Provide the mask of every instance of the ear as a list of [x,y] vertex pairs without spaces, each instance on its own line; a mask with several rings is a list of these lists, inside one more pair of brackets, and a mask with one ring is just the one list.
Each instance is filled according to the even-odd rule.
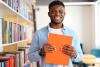
[[48,16],[50,17],[50,12],[48,12]]

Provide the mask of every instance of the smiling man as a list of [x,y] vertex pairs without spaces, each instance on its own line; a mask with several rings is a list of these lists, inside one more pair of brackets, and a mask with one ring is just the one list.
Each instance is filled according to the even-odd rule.
[[[40,63],[40,67],[73,67],[72,62],[72,61],[77,62],[81,61],[82,59],[82,55],[83,55],[81,50],[79,41],[76,35],[73,30],[69,29],[71,28],[66,27],[63,25],[63,21],[65,16],[65,4],[64,6],[63,2],[56,0],[58,1],[54,1],[49,4],[49,8],[48,17],[49,15],[51,22],[48,24],[49,25],[39,30],[35,33],[33,37],[31,46],[29,50],[28,56],[30,61],[32,62],[35,61],[39,61]],[[45,53],[48,52],[53,52],[55,51],[54,47],[47,43],[48,40],[48,36],[50,33],[62,35],[68,36],[72,36],[73,40],[72,38],[72,46],[66,45],[63,44],[62,51],[63,53],[70,56],[69,64],[67,65],[63,65],[57,64],[59,65],[55,64],[46,64],[44,60],[45,56]]]

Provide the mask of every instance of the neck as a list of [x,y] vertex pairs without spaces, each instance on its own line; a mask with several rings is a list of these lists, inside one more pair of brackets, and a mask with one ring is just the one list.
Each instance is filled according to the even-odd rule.
[[50,27],[56,29],[62,28],[63,26],[63,24],[62,23],[58,24],[50,23]]

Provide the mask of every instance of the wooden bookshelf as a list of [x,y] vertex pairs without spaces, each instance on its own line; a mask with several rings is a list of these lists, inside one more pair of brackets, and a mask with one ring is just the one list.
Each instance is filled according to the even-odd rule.
[[[15,3],[13,4],[13,6],[10,6],[9,3],[8,3],[9,1],[8,0],[5,0],[3,1],[3,0],[0,0],[0,18],[3,18],[5,21],[15,23],[25,27],[25,28],[27,28],[27,29],[31,29],[31,32],[33,30],[33,20],[29,19],[29,17],[27,17],[22,14],[21,14],[20,10],[19,11],[17,11],[13,8],[13,6],[16,6],[14,5]],[[35,1],[35,0],[30,0],[31,1],[33,2],[29,5],[29,3],[30,3],[29,0],[24,0],[24,2],[28,2],[28,5],[26,5],[22,7],[27,7],[25,10],[27,10],[28,13],[28,9],[30,9],[30,13],[32,13],[32,8],[31,8],[31,5],[33,5]],[[11,45],[17,43],[17,42],[14,42],[14,43],[4,44],[4,45],[9,45],[10,44]],[[3,39],[1,38],[2,37],[2,35],[0,35],[0,39]],[[19,9],[20,8],[20,6],[17,6],[17,7],[19,7],[19,8],[16,8]],[[11,5],[13,2],[10,3]],[[10,1],[13,1],[13,0],[10,0]],[[7,1],[6,3],[5,1]],[[19,40],[18,43],[19,43]],[[30,6],[28,7],[28,6]],[[1,44],[1,42],[0,43]],[[17,0],[16,1],[17,1]],[[21,1],[22,1],[22,0]],[[26,4],[26,3],[25,3]],[[30,7],[30,8],[29,7]],[[24,11],[24,10],[23,11]],[[1,31],[2,32],[2,31]],[[23,42],[23,41],[22,41]]]
[[[16,67],[18,65],[18,67],[23,67],[26,63],[28,61],[28,56],[27,55],[28,54],[28,48],[29,48],[29,46],[27,46],[27,40],[22,40],[17,42],[13,42],[13,43],[5,44],[5,46],[3,46],[3,51],[2,52],[0,52],[0,56],[2,56],[0,57],[0,62],[3,62],[3,63],[8,63],[8,62],[5,62],[9,60],[17,60],[15,62],[14,61],[10,61],[10,63],[11,65],[14,65],[13,67]],[[5,64],[4,64],[5,65]],[[16,66],[15,65],[16,65]]]
[[8,45],[19,44],[23,44],[21,43],[26,44],[27,42],[27,40],[20,40],[22,41],[12,42],[14,43],[3,44],[4,46]]
[[[25,3],[23,2],[27,0],[24,0],[0,0],[0,61],[4,63],[8,63],[6,61],[6,60],[9,61],[13,59],[14,60],[16,60],[21,61],[17,63],[16,61],[16,63],[14,62],[16,64],[13,64],[13,60],[12,62],[12,65],[16,65],[17,66],[11,66],[14,67],[23,67],[24,63],[28,60],[27,57],[27,56],[29,45],[27,45],[28,41],[29,41],[27,37],[29,35],[30,35],[29,31],[32,32],[33,30],[33,20],[31,12],[32,14],[32,12],[31,4],[34,5],[33,4],[33,0],[32,1],[32,2],[30,5],[27,5],[25,4],[27,3],[23,4]],[[28,4],[30,3],[29,0],[26,1],[29,2],[28,3]],[[18,59],[13,58],[15,57]],[[0,65],[1,67],[2,67],[2,65]],[[5,67],[6,67],[8,66],[3,66]],[[4,65],[6,64],[2,64]],[[18,1],[20,2],[17,2]],[[10,65],[10,62],[9,63]]]
[[10,58],[8,57],[1,57],[0,60],[0,62],[5,61],[6,61]]
[[18,52],[18,48],[28,48],[29,46],[27,44],[27,40],[23,40],[21,41],[15,42],[7,44],[2,44],[4,45],[3,48],[3,52]]
[[[0,18],[2,18],[2,17],[6,19],[7,20],[12,21],[16,21],[18,24],[23,25],[30,28],[33,28],[33,21],[31,21],[27,18],[22,15],[18,12],[17,12],[13,9],[7,4],[1,0],[0,1]],[[19,24],[19,22],[20,22],[20,23]]]

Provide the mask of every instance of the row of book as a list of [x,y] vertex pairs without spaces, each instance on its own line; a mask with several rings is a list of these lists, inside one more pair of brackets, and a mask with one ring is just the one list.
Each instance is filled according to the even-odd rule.
[[23,67],[26,61],[28,60],[27,57],[28,48],[18,48],[18,52],[6,52],[0,53],[0,67]]
[[[8,21],[7,21],[2,18],[0,18],[0,44],[4,44],[11,43],[18,41],[27,39],[28,31],[27,33],[28,29],[21,25]],[[31,31],[30,32],[31,34]]]
[[[21,14],[23,16],[31,20],[33,19],[32,16],[33,15],[30,15],[28,7],[25,2],[25,0],[1,0],[3,1],[9,6],[17,12]],[[31,4],[31,1],[28,2]],[[31,10],[32,10],[32,9],[31,8]]]

